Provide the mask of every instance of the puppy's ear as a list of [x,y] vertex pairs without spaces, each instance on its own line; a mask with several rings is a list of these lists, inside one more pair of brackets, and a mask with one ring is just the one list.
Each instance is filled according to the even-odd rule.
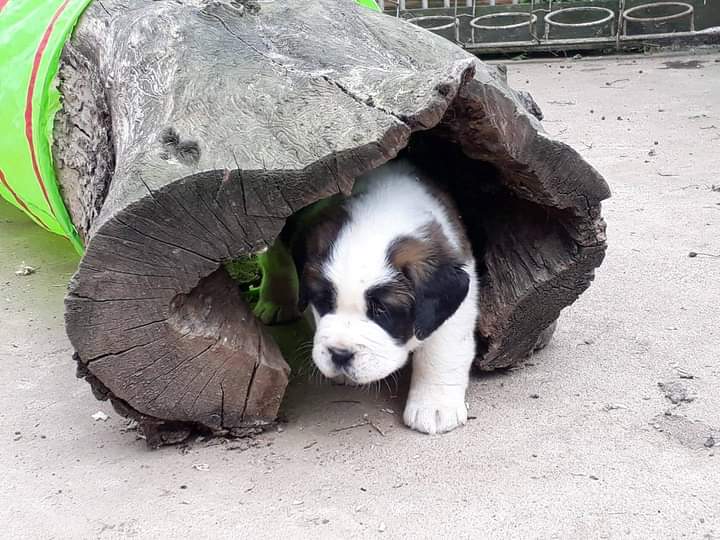
[[344,197],[338,194],[313,204],[300,210],[289,219],[281,235],[285,242],[290,245],[290,251],[295,264],[299,283],[298,306],[301,313],[309,306],[309,289],[308,284],[309,278],[307,268],[309,264],[319,268],[324,260],[328,257],[334,242],[343,226],[347,221],[349,216],[344,204]]
[[444,263],[435,268],[426,279],[416,284],[416,299],[415,334],[418,340],[423,340],[433,333],[438,327],[455,313],[468,293],[470,278],[467,272],[458,265],[451,263]]
[[302,274],[300,274],[299,286],[298,295],[298,310],[300,314],[304,313],[307,308],[309,304],[308,293],[308,289],[306,284],[302,277]]
[[398,238],[391,245],[388,252],[388,262],[407,277],[413,285],[415,300],[415,336],[422,341],[431,334],[456,311],[468,293],[470,277],[466,271],[462,269],[462,265],[437,222],[433,222],[416,236]]

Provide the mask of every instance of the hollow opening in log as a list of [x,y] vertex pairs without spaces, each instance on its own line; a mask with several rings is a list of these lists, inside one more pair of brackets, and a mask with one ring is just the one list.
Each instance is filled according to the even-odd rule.
[[[535,336],[544,328],[551,328],[559,312],[569,302],[565,293],[537,294],[539,282],[547,291],[559,286],[551,277],[557,275],[567,279],[563,272],[566,261],[577,258],[579,247],[572,236],[577,220],[572,210],[564,210],[534,202],[524,196],[523,171],[501,168],[491,162],[468,156],[450,131],[442,123],[434,129],[413,133],[408,145],[401,153],[430,173],[453,199],[460,213],[473,249],[479,283],[480,316],[476,334],[476,366],[488,370],[512,364],[505,358],[494,359],[493,353],[499,348],[497,343],[491,343],[491,336],[503,334],[496,322],[510,312],[509,322],[515,328],[511,339],[518,341],[515,348],[507,343],[502,344],[519,358],[532,351],[534,347],[523,342],[522,336]],[[552,334],[552,330],[541,339]]]
[[[490,336],[498,332],[495,323],[503,309],[518,309],[509,299],[520,295],[520,308],[541,314],[555,312],[537,304],[536,297],[526,293],[533,290],[538,277],[548,276],[577,253],[578,248],[567,228],[573,221],[573,212],[542,205],[523,198],[521,179],[512,178],[513,171],[502,170],[492,162],[469,157],[442,124],[435,128],[414,133],[396,158],[407,158],[429,173],[456,203],[472,245],[480,288],[481,314],[477,334],[477,358],[480,363],[491,351]],[[298,354],[299,347],[312,341],[312,326],[305,320],[295,325],[265,325],[294,371],[310,361],[308,348],[303,349],[303,354]],[[230,276],[239,284],[243,300],[252,306],[256,300],[260,274],[255,253],[225,264]],[[511,320],[519,332],[534,335],[554,322],[554,317],[540,318],[539,327],[537,317],[516,317],[511,314]],[[557,306],[555,317],[564,304],[564,296],[555,294]],[[480,368],[491,369],[501,366],[492,363]],[[517,348],[530,349],[525,343]],[[527,303],[522,298],[525,293],[528,298]],[[501,304],[507,298],[507,305]]]

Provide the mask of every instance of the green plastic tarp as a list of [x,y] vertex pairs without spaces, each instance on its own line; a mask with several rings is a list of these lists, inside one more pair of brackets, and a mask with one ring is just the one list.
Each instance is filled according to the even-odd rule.
[[59,190],[54,171],[51,153],[53,118],[60,105],[60,97],[55,85],[60,53],[78,18],[91,0],[0,0],[0,195],[23,211],[34,221],[49,231],[66,236],[78,252],[82,250],[82,242],[70,219]]

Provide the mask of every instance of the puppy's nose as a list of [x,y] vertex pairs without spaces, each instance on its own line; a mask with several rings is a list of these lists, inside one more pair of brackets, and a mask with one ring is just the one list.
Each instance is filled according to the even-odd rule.
[[351,361],[354,355],[352,351],[346,349],[328,348],[332,361],[337,367],[343,367],[348,365]]

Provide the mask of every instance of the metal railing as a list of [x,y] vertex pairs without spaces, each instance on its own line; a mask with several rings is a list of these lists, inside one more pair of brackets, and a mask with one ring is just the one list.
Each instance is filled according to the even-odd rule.
[[[567,48],[572,45],[616,45],[619,49],[625,41],[636,41],[640,38],[655,39],[666,37],[682,37],[696,34],[695,23],[695,7],[690,3],[678,1],[665,1],[651,2],[626,8],[626,0],[617,0],[617,9],[603,1],[604,6],[592,5],[590,0],[587,5],[554,8],[552,0],[541,1],[531,0],[526,5],[528,9],[522,9],[517,0],[512,0],[512,5],[506,1],[502,5],[513,6],[512,10],[500,11],[486,9],[497,4],[495,0],[380,0],[379,4],[385,11],[431,31],[436,32],[470,50],[497,49],[505,45],[530,48],[541,46],[548,48],[557,45]],[[649,26],[670,21],[682,23],[687,29],[668,31],[656,28],[648,30]],[[509,31],[514,32],[513,37],[492,41],[492,35]],[[576,34],[571,37],[558,36],[561,30]],[[526,35],[520,31],[527,27]]]

